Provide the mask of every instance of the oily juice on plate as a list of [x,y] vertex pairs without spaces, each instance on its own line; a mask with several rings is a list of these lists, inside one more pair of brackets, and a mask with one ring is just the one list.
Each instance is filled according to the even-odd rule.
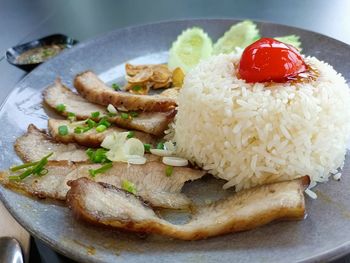
[[16,62],[19,64],[25,64],[40,63],[49,59],[59,54],[62,50],[66,48],[66,44],[53,44],[49,45],[45,45],[37,47],[35,47],[24,52],[19,56],[17,57]]

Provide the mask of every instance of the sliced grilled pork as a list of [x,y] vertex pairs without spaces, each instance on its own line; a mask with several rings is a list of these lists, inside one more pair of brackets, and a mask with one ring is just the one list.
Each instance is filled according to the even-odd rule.
[[[48,129],[51,136],[57,141],[65,143],[77,143],[89,147],[100,147],[100,145],[106,136],[114,132],[127,132],[128,130],[114,126],[109,127],[109,128],[102,132],[97,132],[95,128],[88,131],[81,133],[75,133],[74,129],[80,125],[76,122],[72,122],[65,120],[49,119],[48,124]],[[155,138],[149,134],[142,132],[136,131],[132,131],[132,136],[140,140],[144,143],[153,145],[157,142]],[[58,130],[60,126],[68,126],[68,135],[63,135],[59,134]]]
[[133,184],[138,195],[142,196],[144,200],[148,201],[152,206],[177,209],[184,209],[190,206],[191,200],[180,192],[185,182],[199,179],[206,173],[198,170],[182,167],[174,167],[171,177],[166,176],[166,166],[156,157],[148,156],[149,161],[143,165],[130,165],[126,163],[117,162],[113,163],[113,167],[103,173],[98,174],[92,178],[88,170],[101,168],[101,164],[75,163],[64,161],[49,161],[45,168],[48,170],[48,174],[41,176],[30,176],[20,181],[9,180],[9,176],[18,175],[19,172],[0,172],[0,184],[23,190],[30,194],[43,198],[47,197],[61,200],[65,200],[66,194],[69,189],[67,182],[73,180],[83,177],[92,179],[98,182],[103,182],[118,187],[122,187],[124,183]]
[[23,161],[28,162],[36,161],[40,159],[44,156],[52,152],[54,152],[53,156],[50,157],[50,160],[69,160],[75,162],[87,161],[88,158],[85,152],[86,148],[74,143],[64,144],[55,141],[43,131],[31,124],[28,127],[27,133],[19,137],[16,141],[14,145],[16,151],[18,155]]
[[[60,114],[67,117],[69,112],[75,113],[77,120],[84,120],[92,117],[90,113],[96,112],[100,113],[98,118],[91,118],[98,121],[102,116],[109,116],[105,106],[98,105],[87,101],[83,98],[66,87],[57,79],[55,83],[48,87],[43,94],[45,103]],[[136,112],[137,116],[133,117],[127,114],[128,118],[122,117],[121,113],[119,113],[114,117],[108,117],[108,120],[112,123],[114,123],[118,126],[123,128],[142,131],[153,135],[160,136],[164,135],[164,130],[166,130],[169,124],[173,119],[176,113],[174,109],[167,112]],[[57,110],[57,105],[61,104],[65,106],[64,110],[60,111]]]
[[86,71],[76,76],[74,81],[74,85],[78,91],[81,96],[91,102],[106,106],[111,104],[117,108],[123,107],[129,111],[133,111],[162,112],[166,112],[176,107],[176,102],[171,98],[159,95],[141,95],[129,93],[128,92],[116,91],[113,90],[109,87],[101,80],[100,80],[96,74],[90,71]]
[[304,218],[305,210],[305,205],[303,192],[309,181],[308,177],[291,181],[270,184],[239,192],[228,198],[198,209],[198,213],[187,223],[183,225],[175,225],[161,218],[139,197],[106,184],[94,182],[85,178],[69,182],[71,188],[67,195],[67,202],[77,218],[99,225],[107,226],[131,231],[158,234],[185,240],[197,240],[228,233],[252,229],[280,219],[299,220]]

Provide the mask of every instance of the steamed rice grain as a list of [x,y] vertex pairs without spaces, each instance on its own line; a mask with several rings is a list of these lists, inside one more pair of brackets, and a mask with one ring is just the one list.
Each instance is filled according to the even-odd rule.
[[267,86],[263,83],[249,84],[235,76],[235,66],[240,58],[239,54],[217,55],[202,62],[186,76],[183,87],[178,98],[178,110],[174,126],[174,137],[179,155],[196,163],[218,177],[227,180],[225,187],[235,186],[238,190],[274,181],[293,179],[308,174],[314,182],[322,182],[327,180],[331,171],[335,170],[343,164],[346,147],[350,132],[350,92],[344,78],[329,65],[313,57],[308,57],[304,60],[320,73],[316,81],[295,83],[277,83]]

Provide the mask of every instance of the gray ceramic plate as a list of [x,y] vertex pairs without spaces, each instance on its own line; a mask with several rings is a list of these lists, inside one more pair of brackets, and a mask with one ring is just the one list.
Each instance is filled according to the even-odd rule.
[[[56,203],[28,198],[0,187],[1,198],[14,217],[33,235],[41,239],[59,252],[80,261],[89,262],[189,262],[293,262],[297,261],[312,262],[316,260],[330,260],[350,252],[350,173],[349,169],[350,159],[347,158],[341,183],[333,180],[316,188],[320,197],[316,200],[307,200],[308,218],[299,222],[283,222],[269,225],[247,232],[223,236],[201,241],[185,242],[151,236],[140,238],[135,235],[99,229],[76,222],[72,217],[68,209]],[[1,169],[6,169],[12,164],[19,161],[15,154],[12,146],[15,139],[24,132],[28,124],[33,123],[42,128],[46,127],[46,115],[41,105],[41,91],[59,75],[69,86],[75,74],[91,68],[107,82],[123,77],[123,63],[128,60],[137,63],[158,63],[166,61],[167,51],[178,34],[184,29],[191,26],[199,26],[205,29],[214,40],[223,34],[236,20],[189,20],[146,25],[118,30],[83,43],[35,69],[18,84],[3,106],[0,113],[1,127]],[[315,56],[330,63],[350,81],[350,46],[319,34],[295,28],[267,23],[258,23],[262,36],[277,36],[289,34],[296,34],[301,36],[304,54]],[[186,187],[190,194],[194,195],[193,188],[207,193],[205,183],[199,181],[195,187]],[[219,188],[211,186],[211,193],[215,195]]]

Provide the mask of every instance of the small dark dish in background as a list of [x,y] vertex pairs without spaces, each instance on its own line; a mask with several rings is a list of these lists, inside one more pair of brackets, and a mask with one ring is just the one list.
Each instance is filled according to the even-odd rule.
[[24,70],[29,71],[49,59],[57,55],[66,48],[70,48],[74,45],[78,43],[78,41],[66,36],[62,34],[55,34],[40,39],[31,41],[23,44],[18,45],[7,50],[6,54],[7,60],[10,64],[14,65]]

